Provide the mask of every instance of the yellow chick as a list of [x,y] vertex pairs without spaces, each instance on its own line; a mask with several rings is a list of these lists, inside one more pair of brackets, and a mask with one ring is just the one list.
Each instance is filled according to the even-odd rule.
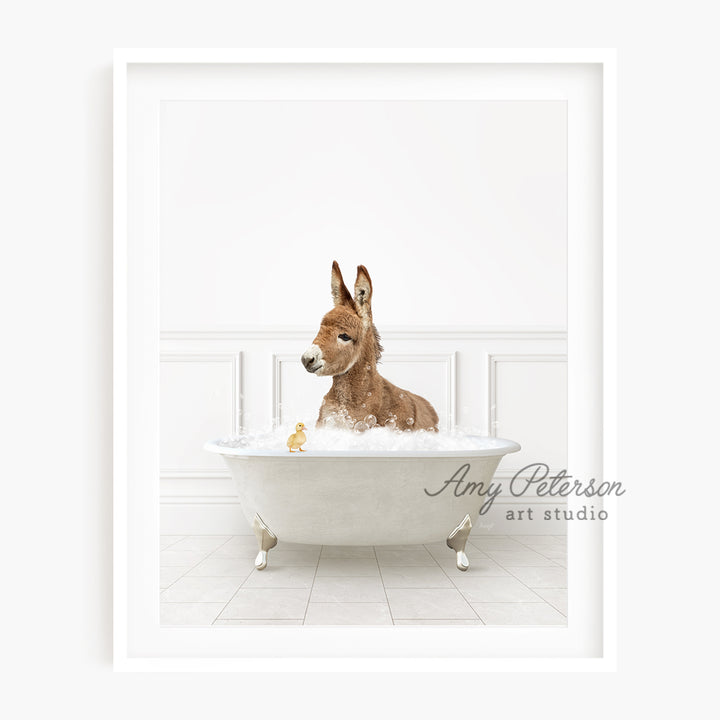
[[302,452],[304,452],[301,446],[306,442],[307,438],[303,431],[305,428],[304,423],[300,422],[295,425],[296,432],[288,437],[287,444],[290,452],[294,452],[294,448]]

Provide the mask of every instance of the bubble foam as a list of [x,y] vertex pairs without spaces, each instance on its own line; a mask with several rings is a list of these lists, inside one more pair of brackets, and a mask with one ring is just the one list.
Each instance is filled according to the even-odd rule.
[[[354,429],[324,427],[316,429],[307,428],[305,432],[307,440],[302,449],[308,452],[356,451],[363,452],[405,452],[474,451],[499,446],[498,440],[490,437],[481,437],[477,430],[457,428],[451,431],[432,432],[423,430],[413,431],[377,426],[371,427],[367,420],[355,424]],[[219,446],[234,448],[246,448],[250,450],[287,451],[287,439],[295,430],[295,426],[287,424],[272,430],[254,432],[249,431],[217,441]]]

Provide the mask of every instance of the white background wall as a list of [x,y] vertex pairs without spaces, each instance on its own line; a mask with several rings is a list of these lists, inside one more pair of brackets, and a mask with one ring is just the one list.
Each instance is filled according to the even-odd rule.
[[[603,717],[641,713],[698,713],[709,704],[715,648],[705,629],[714,606],[713,575],[701,549],[713,547],[718,484],[712,481],[714,434],[706,414],[717,389],[715,352],[708,309],[717,307],[716,267],[706,253],[718,235],[717,186],[719,108],[714,90],[719,54],[708,3],[593,2],[421,3],[366,2],[351,9],[335,2],[254,4],[209,1],[200,10],[169,2],[43,3],[5,8],[0,36],[3,101],[0,172],[4,201],[0,217],[3,257],[0,267],[5,346],[2,379],[4,457],[3,462],[2,543],[6,580],[3,601],[4,713],[22,717],[191,718],[250,712],[257,701],[269,716],[332,704],[350,717],[364,717],[383,689],[402,694],[403,706],[420,717],[455,715],[474,703],[485,712],[514,717]],[[462,678],[467,691],[458,693],[457,664],[447,676],[341,676],[111,675],[111,47],[116,46],[402,46],[619,47],[620,196],[620,471],[630,490],[621,502],[620,671],[617,675],[503,675]],[[678,489],[692,484],[683,514],[677,514]],[[678,357],[693,358],[686,373]]]
[[[426,97],[434,92],[420,67],[359,72],[346,67],[347,79],[340,90],[347,101],[302,100],[324,94],[340,70],[329,68],[311,83],[304,68],[244,68],[231,77],[235,97],[256,97],[258,85],[270,86],[268,101],[167,101],[162,106],[158,130],[160,139],[159,184],[161,255],[161,330],[185,330],[244,325],[315,326],[331,307],[329,288],[330,264],[337,258],[349,288],[354,283],[357,264],[367,265],[374,284],[373,311],[378,326],[548,326],[566,328],[567,161],[566,104],[561,101],[471,101],[458,94],[452,100],[370,101],[353,98],[382,97],[377,80],[392,73]],[[450,67],[444,72],[449,81],[459,82]],[[147,73],[132,75],[140,84]],[[282,101],[291,92],[299,99]]]

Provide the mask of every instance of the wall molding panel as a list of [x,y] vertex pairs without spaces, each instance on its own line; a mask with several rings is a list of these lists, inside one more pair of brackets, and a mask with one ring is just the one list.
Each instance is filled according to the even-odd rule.
[[[552,354],[530,353],[498,354],[488,353],[488,401],[487,405],[489,434],[494,437],[511,437],[523,445],[523,450],[518,454],[509,456],[508,461],[495,475],[499,478],[512,478],[520,469],[533,462],[546,462],[554,469],[558,470],[566,467],[566,458],[557,456],[557,448],[567,448],[567,416],[566,377],[548,379],[543,371],[546,363],[561,363],[564,368],[567,364],[567,356],[563,353]],[[549,422],[551,432],[539,445],[552,451],[550,457],[543,455],[541,450],[535,457],[527,457],[526,431],[534,437],[540,427],[547,434],[548,424],[541,422],[546,411],[555,406],[551,401],[539,403],[540,407],[530,407],[537,402],[526,401],[523,414],[517,407],[505,408],[503,404],[503,392],[498,393],[498,379],[504,364],[512,368],[514,363],[517,369],[521,364],[526,366],[525,373],[530,376],[535,388],[545,386],[548,394],[559,393],[563,396],[557,399],[563,406],[554,422]],[[497,419],[511,416],[509,429],[506,421]],[[537,392],[527,393],[526,397],[537,398]],[[523,428],[522,420],[529,421],[530,428]],[[518,397],[511,399],[508,404],[516,405]],[[566,449],[559,454],[566,456]]]
[[[213,466],[195,462],[186,462],[179,466],[175,463],[168,465],[165,461],[168,454],[175,459],[183,457],[183,452],[173,452],[173,446],[190,442],[201,448],[206,438],[201,442],[195,431],[194,420],[207,414],[213,417],[225,417],[224,421],[218,429],[218,434],[236,434],[242,425],[243,411],[242,376],[242,352],[161,352],[159,357],[161,376],[161,394],[160,421],[161,429],[160,478],[166,480],[174,478],[185,479],[189,478],[201,480],[216,477],[229,477],[229,473],[222,469],[222,465]],[[198,387],[198,371],[202,365],[226,365],[218,377],[229,392],[226,398],[222,389],[217,389],[214,397],[203,396],[203,386]],[[163,429],[170,413],[173,417],[173,423],[180,423],[180,432],[174,433],[163,442]],[[171,378],[163,378],[163,365],[173,367],[176,371]],[[193,413],[188,413],[186,408],[189,389],[194,402]],[[178,369],[183,365],[188,366],[185,374]],[[207,460],[214,459],[207,453]]]
[[[271,413],[273,426],[281,425],[283,423],[282,412],[282,406],[283,402],[282,393],[283,388],[282,385],[283,363],[297,363],[299,359],[297,354],[272,354],[272,408]],[[311,426],[311,421],[308,421],[306,425]]]
[[232,382],[232,413],[231,424],[233,433],[237,433],[242,425],[243,402],[242,389],[242,375],[241,371],[242,361],[242,353],[220,353],[216,352],[196,353],[160,353],[160,363],[226,363],[230,366]]

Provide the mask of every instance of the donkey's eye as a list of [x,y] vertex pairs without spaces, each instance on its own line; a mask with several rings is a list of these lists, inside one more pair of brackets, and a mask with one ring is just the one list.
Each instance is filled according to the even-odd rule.
[[344,333],[341,334],[337,337],[341,340],[346,342],[351,340],[351,338],[348,334]]

